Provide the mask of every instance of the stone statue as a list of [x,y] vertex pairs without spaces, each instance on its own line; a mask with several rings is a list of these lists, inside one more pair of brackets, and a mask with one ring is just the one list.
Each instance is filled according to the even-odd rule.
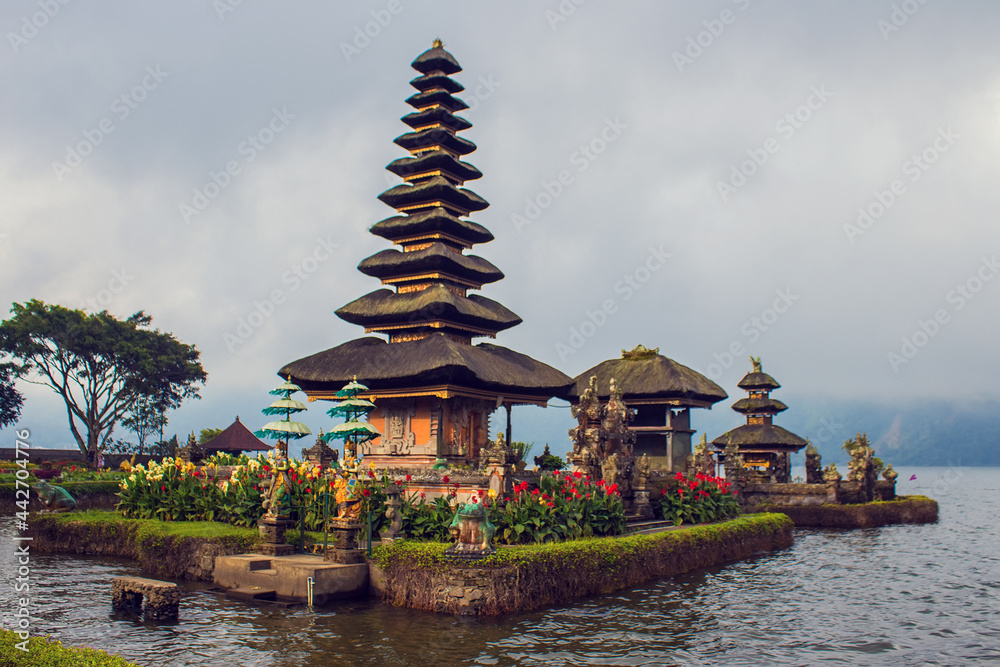
[[834,483],[838,483],[842,480],[842,476],[837,469],[835,464],[831,463],[829,467],[824,471],[823,478],[824,482],[828,484]]
[[449,532],[456,542],[444,552],[448,554],[468,558],[480,558],[496,553],[492,543],[496,528],[489,521],[485,507],[481,504],[471,502],[460,505],[449,527]]
[[271,471],[270,485],[262,503],[262,507],[265,511],[265,516],[274,519],[285,516],[282,512],[282,507],[289,494],[290,485],[288,461],[284,459],[277,459]]
[[806,446],[805,455],[806,483],[811,484],[818,484],[823,482],[823,474],[821,462],[821,457],[815,447],[810,443]]
[[891,464],[887,464],[887,465],[882,474],[883,478],[888,481],[893,482],[898,478],[898,472],[893,469]]
[[633,488],[637,490],[644,490],[648,481],[650,470],[650,464],[647,454],[644,453],[637,461],[635,471]]
[[338,511],[338,518],[347,519],[359,520],[361,509],[362,501],[358,494],[360,485],[354,473],[348,470],[341,469],[334,472],[335,476],[334,483],[334,493]]
[[74,510],[76,506],[76,502],[70,493],[63,488],[58,486],[52,486],[43,480],[33,486],[39,498],[48,510],[55,512],[65,512]]

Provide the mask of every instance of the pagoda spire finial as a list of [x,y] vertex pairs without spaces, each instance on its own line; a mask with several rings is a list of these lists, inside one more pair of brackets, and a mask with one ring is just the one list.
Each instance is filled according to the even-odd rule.
[[443,48],[443,43],[441,39],[439,38],[435,38],[432,44],[432,48]]
[[762,372],[761,358],[759,356],[757,357],[750,356],[750,360],[752,364],[753,368],[753,372],[758,373]]

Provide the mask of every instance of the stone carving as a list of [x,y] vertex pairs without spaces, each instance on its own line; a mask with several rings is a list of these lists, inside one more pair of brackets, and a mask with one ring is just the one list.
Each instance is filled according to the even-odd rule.
[[821,463],[821,457],[816,448],[811,443],[806,446],[805,455],[806,483],[811,484],[818,484],[823,483],[823,471]]
[[492,543],[496,528],[490,523],[484,505],[474,502],[461,504],[449,527],[449,531],[455,542],[444,552],[453,556],[472,559],[481,558],[496,553]]
[[388,415],[387,424],[387,433],[383,436],[382,445],[386,454],[393,455],[405,455],[410,454],[415,444],[415,434],[410,430],[411,418],[416,414],[413,404],[403,408],[391,410]]
[[389,484],[386,489],[386,508],[385,515],[389,522],[388,528],[382,530],[379,535],[384,543],[402,537],[401,488],[398,484]]
[[76,506],[76,502],[70,493],[63,488],[58,486],[52,486],[43,480],[33,486],[39,498],[48,510],[55,512],[65,512],[74,510]]
[[895,482],[898,476],[898,472],[893,469],[891,464],[888,464],[884,470],[882,474],[883,478],[891,482]]
[[842,480],[842,476],[837,469],[835,464],[831,463],[829,467],[824,471],[823,478],[824,482],[828,484],[837,484]]
[[201,462],[204,458],[205,453],[203,448],[197,441],[193,433],[189,435],[186,446],[179,449],[178,454],[179,458],[187,462],[197,463]]
[[873,448],[869,444],[866,434],[858,433],[854,439],[845,442],[844,449],[850,454],[851,458],[848,464],[848,481],[861,482],[861,492],[865,502],[871,502],[874,498],[875,486],[877,479],[876,465]]
[[321,429],[314,446],[303,451],[303,455],[305,460],[318,465],[324,469],[331,466],[338,467],[339,451],[328,446],[324,438],[322,430]]

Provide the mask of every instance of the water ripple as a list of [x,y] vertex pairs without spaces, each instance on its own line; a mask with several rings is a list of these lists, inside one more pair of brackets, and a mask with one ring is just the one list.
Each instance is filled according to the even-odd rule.
[[[110,578],[140,573],[133,563],[121,560],[33,555],[33,634],[51,633],[66,643],[101,647],[144,665],[470,665],[736,665],[956,665],[1000,662],[1000,534],[994,519],[1000,512],[997,469],[959,469],[962,485],[941,482],[955,479],[955,470],[917,469],[923,490],[901,483],[904,493],[925,492],[941,502],[941,523],[927,526],[899,526],[853,531],[799,530],[793,547],[720,567],[655,582],[611,596],[589,598],[572,605],[497,619],[475,620],[412,612],[366,601],[343,603],[316,612],[247,606],[204,593],[202,585],[183,583],[182,616],[177,623],[152,626],[113,612],[110,605]],[[8,582],[1,595],[4,627],[12,627],[14,555],[12,547],[0,553]],[[9,520],[0,520],[0,536],[13,532]]]

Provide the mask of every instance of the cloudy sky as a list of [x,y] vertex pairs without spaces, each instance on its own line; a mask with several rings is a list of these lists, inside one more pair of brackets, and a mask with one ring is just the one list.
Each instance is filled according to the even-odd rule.
[[[496,341],[574,375],[640,342],[710,376],[734,396],[752,353],[785,385],[780,398],[793,405],[797,394],[835,398],[999,400],[1000,267],[1000,39],[1000,8],[989,2],[769,2],[742,0],[704,2],[516,1],[484,3],[405,0],[271,3],[255,0],[87,3],[77,0],[5,0],[0,11],[4,42],[0,59],[0,302],[34,299],[126,316],[142,308],[158,327],[199,348],[209,378],[201,399],[172,414],[168,433],[229,424],[236,413],[256,427],[282,364],[363,335],[333,315],[334,309],[379,286],[354,268],[361,259],[388,246],[366,228],[393,213],[375,197],[398,182],[383,166],[406,153],[391,140],[403,132],[412,62],[438,36],[459,61],[472,128],[462,134],[480,147],[467,158],[485,177],[468,185],[492,204],[473,218],[493,230],[497,240],[476,250],[508,275],[483,291],[525,319]],[[63,407],[49,390],[29,386],[22,421],[47,445],[69,444]],[[303,418],[314,430],[331,425],[316,409]]]

